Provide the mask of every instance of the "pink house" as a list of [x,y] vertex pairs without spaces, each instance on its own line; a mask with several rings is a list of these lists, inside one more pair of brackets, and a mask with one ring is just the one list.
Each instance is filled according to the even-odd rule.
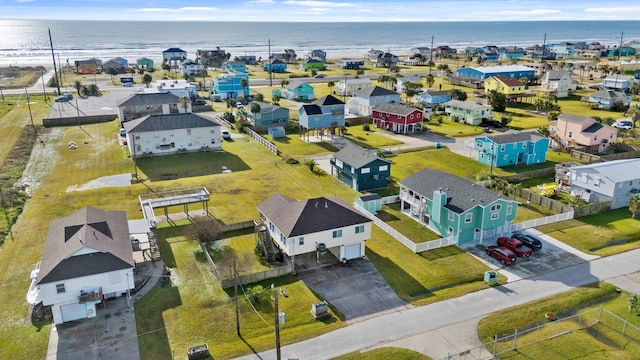
[[602,153],[606,151],[611,143],[615,142],[617,138],[617,130],[608,125],[602,124],[591,118],[572,114],[562,114],[558,116],[556,128],[554,135],[554,140],[564,147],[583,148],[584,151],[592,153]]

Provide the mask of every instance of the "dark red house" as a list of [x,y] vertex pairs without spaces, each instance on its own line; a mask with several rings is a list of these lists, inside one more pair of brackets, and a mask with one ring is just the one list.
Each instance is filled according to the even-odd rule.
[[409,132],[421,131],[422,129],[423,114],[421,110],[394,103],[388,104],[377,104],[372,107],[372,119],[376,124],[377,127],[397,133],[401,133],[405,134]]

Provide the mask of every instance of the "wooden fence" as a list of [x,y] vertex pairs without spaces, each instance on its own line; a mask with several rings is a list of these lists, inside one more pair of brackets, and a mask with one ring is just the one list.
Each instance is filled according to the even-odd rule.
[[108,114],[106,115],[98,115],[75,117],[47,118],[42,120],[44,127],[71,126],[78,125],[83,125],[108,122],[115,120],[117,118],[117,114]]
[[581,160],[585,160],[591,163],[618,160],[627,159],[640,158],[640,151],[629,149],[629,151],[618,153],[603,155],[600,156],[576,150],[572,150],[570,154],[572,158],[573,157]]
[[249,136],[250,136],[260,144],[267,148],[269,151],[276,155],[278,155],[278,151],[277,147],[266,139],[261,136],[256,132],[246,127],[246,131]]
[[249,220],[247,221],[229,224],[220,224],[220,231],[224,233],[225,232],[226,232],[245,229],[254,227],[254,222],[253,220]]
[[555,174],[555,167],[546,168],[530,171],[502,177],[501,178],[509,182],[519,182],[526,179],[548,175]]

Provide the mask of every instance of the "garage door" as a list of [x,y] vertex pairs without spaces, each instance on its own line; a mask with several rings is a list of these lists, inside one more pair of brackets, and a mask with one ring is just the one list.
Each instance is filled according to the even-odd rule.
[[79,319],[86,318],[87,316],[86,308],[84,304],[70,304],[61,306],[62,321],[65,322],[71,321]]
[[345,247],[345,256],[347,260],[348,260],[361,257],[361,244],[356,244],[352,245],[349,245]]

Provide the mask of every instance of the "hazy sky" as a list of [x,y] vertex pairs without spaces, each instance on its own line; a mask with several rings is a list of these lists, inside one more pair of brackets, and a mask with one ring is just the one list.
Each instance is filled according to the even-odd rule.
[[90,20],[160,20],[165,21],[188,20],[211,21],[292,21],[315,22],[340,21],[506,21],[531,20],[535,21],[554,20],[640,20],[640,5],[639,1],[599,0],[409,0],[400,1],[378,0],[321,1],[309,0],[256,0],[250,1],[218,0],[170,0],[0,0],[0,19],[67,19]]

